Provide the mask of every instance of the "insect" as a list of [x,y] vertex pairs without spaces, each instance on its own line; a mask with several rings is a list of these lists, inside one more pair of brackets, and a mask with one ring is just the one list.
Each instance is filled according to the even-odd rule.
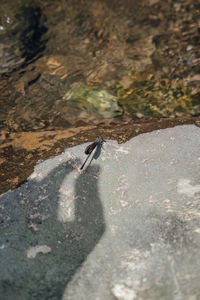
[[104,142],[106,142],[103,138],[99,137],[97,137],[95,141],[87,146],[85,150],[85,155],[86,153],[87,157],[80,169],[82,170],[86,163],[93,151],[97,146],[100,147],[102,146]]

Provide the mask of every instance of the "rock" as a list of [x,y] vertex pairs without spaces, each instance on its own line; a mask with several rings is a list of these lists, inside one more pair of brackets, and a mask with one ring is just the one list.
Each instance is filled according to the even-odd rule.
[[186,51],[190,51],[194,48],[193,45],[188,45],[186,49]]
[[120,116],[123,114],[123,109],[119,105],[117,101],[117,97],[116,97],[107,91],[105,90],[93,88],[86,86],[79,86],[71,89],[67,92],[63,98],[65,100],[70,100],[71,105],[87,111],[91,113],[99,114],[105,118],[111,118],[115,117]]
[[[69,148],[61,155],[38,164],[26,183],[14,191],[10,191],[0,196],[1,212],[0,268],[5,271],[0,273],[0,290],[1,298],[20,299],[61,299],[65,300],[86,299],[101,299],[110,300],[114,298],[126,300],[135,299],[163,300],[174,299],[199,299],[200,259],[200,224],[199,201],[200,129],[193,125],[184,125],[140,135],[123,144],[118,145],[115,141],[108,140],[94,157],[85,170],[80,171],[80,166],[85,158],[84,151],[87,144]],[[39,245],[48,245],[52,250],[46,255],[38,255],[33,259],[27,259],[26,255],[28,247],[35,247]],[[29,226],[30,222],[38,227],[37,231],[32,230]]]

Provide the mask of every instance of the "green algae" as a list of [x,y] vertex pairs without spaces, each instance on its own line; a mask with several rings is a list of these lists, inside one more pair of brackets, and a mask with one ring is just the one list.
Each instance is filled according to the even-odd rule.
[[200,114],[200,106],[197,99],[192,95],[189,88],[185,86],[181,80],[171,80],[167,78],[161,78],[147,71],[140,72],[132,71],[130,76],[132,81],[127,88],[125,88],[119,84],[116,87],[116,93],[114,95],[107,91],[99,88],[94,88],[86,86],[78,86],[74,87],[67,92],[62,99],[67,100],[69,105],[89,112],[90,113],[98,114],[105,118],[111,118],[120,116],[124,113],[134,118],[144,118],[148,117],[159,118],[189,116],[194,116]]
[[132,117],[159,117],[157,118],[166,117],[189,116],[199,113],[200,108],[197,104],[195,107],[195,100],[191,94],[189,89],[183,85],[182,81],[170,80],[167,78],[158,78],[154,75],[150,73],[146,72],[137,72],[133,71],[131,74],[132,81],[128,88],[124,88],[119,86],[117,88],[117,95],[119,103],[121,104],[126,114]]
[[123,114],[123,110],[119,104],[118,105],[118,100],[116,96],[105,90],[98,88],[94,88],[86,86],[77,86],[72,88],[67,92],[63,98],[63,99],[68,101],[69,104],[82,110],[88,111],[88,112],[101,115],[105,118],[111,118],[115,117],[120,116]]

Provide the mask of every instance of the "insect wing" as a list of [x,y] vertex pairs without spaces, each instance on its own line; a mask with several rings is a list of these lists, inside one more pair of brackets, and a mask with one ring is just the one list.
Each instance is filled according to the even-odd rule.
[[93,143],[87,146],[85,150],[85,154],[87,154],[87,155],[91,153],[93,151],[97,144],[96,143],[96,142]]

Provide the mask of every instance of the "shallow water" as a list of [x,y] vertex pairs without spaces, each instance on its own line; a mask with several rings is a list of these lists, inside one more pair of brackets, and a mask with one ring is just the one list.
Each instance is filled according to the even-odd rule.
[[[64,1],[55,2],[50,0],[34,2],[19,0],[17,1],[2,1],[0,32],[0,128],[4,131],[35,131],[45,129],[67,128],[112,121],[113,116],[119,122],[130,119],[139,119],[155,117],[197,116],[200,112],[199,89],[199,41],[200,23],[199,8],[197,2],[193,0],[181,1],[147,0],[139,1]],[[88,98],[77,95],[67,100],[65,95],[71,91],[77,90],[77,87],[91,89],[93,94],[97,91],[104,95],[104,98],[94,97],[95,109],[91,108]],[[113,110],[106,105],[104,110],[110,110],[102,113],[104,107],[102,103],[112,103],[112,99],[117,99],[119,108]]]

